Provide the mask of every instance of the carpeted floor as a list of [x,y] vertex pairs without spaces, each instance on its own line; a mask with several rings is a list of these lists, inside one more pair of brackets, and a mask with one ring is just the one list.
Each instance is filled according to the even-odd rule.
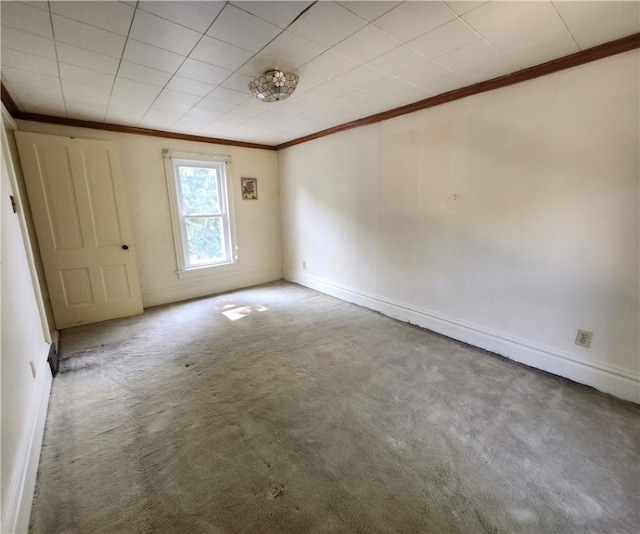
[[301,287],[281,282],[146,311],[142,316],[64,330],[61,335],[62,372],[54,380],[31,524],[34,533],[450,533],[637,533],[640,529],[640,407]]

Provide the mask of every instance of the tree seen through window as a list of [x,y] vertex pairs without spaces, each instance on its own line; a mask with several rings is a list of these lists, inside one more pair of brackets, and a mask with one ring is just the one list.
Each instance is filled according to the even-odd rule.
[[181,209],[184,219],[190,263],[194,265],[203,264],[224,260],[226,256],[226,251],[224,235],[223,215],[220,204],[219,180],[216,169],[211,167],[179,166],[179,179],[181,194]]

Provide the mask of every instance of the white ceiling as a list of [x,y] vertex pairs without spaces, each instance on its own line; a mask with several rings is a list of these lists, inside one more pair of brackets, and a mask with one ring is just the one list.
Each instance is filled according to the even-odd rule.
[[[639,1],[338,1],[24,1],[1,1],[1,80],[20,111],[32,113],[272,145],[283,143],[318,131],[558,58],[640,31]],[[251,96],[246,83],[274,67],[297,72],[301,79],[294,95],[284,102],[264,103]]]

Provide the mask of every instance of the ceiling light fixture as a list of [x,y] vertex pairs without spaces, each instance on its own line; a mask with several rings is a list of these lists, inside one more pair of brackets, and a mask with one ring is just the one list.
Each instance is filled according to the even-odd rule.
[[248,86],[254,95],[260,100],[264,102],[272,102],[284,100],[290,96],[294,91],[299,80],[299,76],[293,73],[285,73],[277,69],[268,71],[262,76],[250,82]]

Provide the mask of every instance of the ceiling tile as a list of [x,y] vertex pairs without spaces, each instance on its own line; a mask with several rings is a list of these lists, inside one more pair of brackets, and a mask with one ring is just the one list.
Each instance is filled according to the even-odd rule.
[[33,85],[23,80],[15,79],[11,84],[12,91],[17,91],[26,101],[36,105],[41,105],[54,106],[60,106],[64,107],[64,101],[59,79],[52,79],[47,76],[49,83],[46,85]]
[[172,73],[185,61],[185,57],[147,44],[136,41],[128,38],[122,59],[144,66]]
[[151,108],[152,109],[159,111],[181,115],[185,114],[190,109],[198,102],[200,101],[201,97],[180,92],[168,89],[164,89],[156,99]]
[[286,122],[291,128],[308,127],[313,127],[313,123],[306,119],[302,117],[299,114],[295,116],[290,115],[285,118]]
[[327,109],[317,109],[321,106],[310,108],[310,109],[302,114],[301,113],[301,117],[308,120],[316,123],[316,127],[320,126],[321,130],[324,126],[323,122],[331,120],[326,110]]
[[438,1],[416,2],[404,2],[381,17],[375,20],[374,24],[385,31],[404,42],[411,40],[456,18],[456,14],[442,2]]
[[44,88],[60,86],[60,81],[59,76],[52,76],[36,72],[13,68],[14,67],[3,66],[2,71],[2,76],[7,80],[16,86],[20,83],[24,89],[25,88],[30,86]]
[[442,94],[457,89],[459,89],[468,85],[468,81],[467,80],[452,72],[447,72],[446,74],[437,77],[429,81],[425,86],[426,89],[432,92],[436,95]]
[[191,58],[220,67],[231,70],[235,70],[245,63],[252,55],[252,52],[240,48],[205,35],[190,55]]
[[[36,115],[47,115],[56,116],[56,110],[59,109],[59,104],[52,103],[48,104],[37,104],[34,100],[30,100],[28,104],[24,104],[23,108],[26,113],[32,113]],[[58,111],[57,116],[67,117],[67,115],[66,111],[61,114]]]
[[152,104],[161,91],[160,87],[140,82],[117,77],[113,89],[109,106],[109,113],[113,110],[122,110],[127,111],[136,110],[136,115],[139,111],[142,116]]
[[261,118],[256,119],[252,119],[243,125],[251,129],[247,131],[247,134],[254,135],[255,131],[263,132],[267,129],[276,132],[286,132],[291,129],[288,125],[277,122],[268,121],[264,122],[266,123],[260,122],[260,128],[258,122]]
[[139,122],[137,126],[152,129],[169,130],[176,121],[180,119],[180,116],[172,114],[159,112],[154,110],[149,110]]
[[479,7],[487,2],[487,0],[480,1],[468,0],[445,0],[445,4],[447,4],[457,15],[462,15]]
[[222,87],[233,90],[241,92],[249,92],[248,85],[254,78],[254,77],[246,75],[240,73],[236,73],[232,75],[222,83]]
[[[300,92],[296,91],[287,101],[299,106],[301,106],[307,109],[321,104],[330,100],[334,95],[329,94],[324,86],[320,86],[308,91]],[[341,87],[343,94],[351,90],[349,86]]]
[[405,70],[423,63],[426,59],[424,55],[405,45],[403,45],[390,51],[369,62],[368,65],[387,73],[392,74]]
[[324,46],[331,47],[357,31],[366,25],[366,21],[336,3],[327,1],[316,3],[304,13],[287,29],[293,33]]
[[[60,114],[57,110],[64,104],[60,104],[55,100],[43,102],[40,102],[34,99],[30,99],[28,103],[24,105],[24,112],[42,115],[60,116]],[[66,111],[61,116],[66,117]]]
[[427,60],[416,66],[397,73],[396,76],[405,81],[419,86],[424,88],[428,88],[430,83],[435,79],[446,74],[451,74],[451,71],[439,64],[431,60]]
[[[305,76],[304,83],[301,81],[294,95],[302,94],[306,95],[310,93],[317,99],[319,95],[318,93],[323,92],[328,95],[327,101],[328,100],[332,99],[354,90],[354,89],[351,85],[334,83],[332,79],[328,84],[323,81],[312,84],[307,81]],[[318,105],[324,102],[318,101]],[[331,91],[327,91],[329,87]]]
[[139,9],[143,10],[201,33],[205,33],[208,28],[218,15],[225,5],[225,1],[206,0],[208,1],[181,1],[177,2],[159,1],[142,1],[138,3]]
[[120,2],[71,1],[58,1],[50,2],[52,12],[70,19],[80,22],[124,36],[128,35],[135,9],[130,6]]
[[58,66],[56,61],[39,56],[24,53],[19,51],[8,49],[2,51],[2,63],[3,67],[11,67],[22,70],[53,76],[58,76]]
[[368,102],[372,101],[377,100],[373,94],[362,90],[357,90],[342,96],[338,100],[341,102],[347,103],[349,107],[356,107]]
[[217,100],[210,98],[204,98],[195,106],[189,111],[189,114],[196,113],[198,109],[220,114],[224,113],[234,108],[236,104],[229,102],[225,102]]
[[108,105],[111,92],[111,86],[107,86],[99,87],[95,85],[90,85],[77,80],[62,79],[62,86],[64,98],[67,105],[67,109],[76,109],[77,107],[88,106],[96,108],[103,108],[103,116],[106,111]]
[[332,50],[360,62],[364,63],[373,59],[401,45],[402,43],[376,27],[369,25],[340,43],[332,48]]
[[208,99],[216,100],[229,103],[238,104],[242,103],[251,98],[253,98],[248,89],[246,92],[241,92],[224,88],[222,87],[218,87],[208,95]]
[[217,119],[213,121],[208,125],[200,130],[201,134],[213,138],[218,138],[231,139],[229,127],[224,124],[220,124]]
[[201,97],[208,95],[216,86],[179,76],[174,76],[166,87],[173,90]]
[[[319,45],[285,30],[274,40],[260,52],[260,56],[269,58],[275,61],[274,67],[280,67],[280,61],[292,66],[294,69],[297,68],[323,53],[324,49]],[[254,75],[259,75],[259,72]]]
[[146,110],[135,107],[122,109],[114,108],[109,108],[106,113],[105,120],[107,123],[124,125],[125,126],[138,126],[138,124],[144,115],[145,111]]
[[171,78],[171,73],[161,70],[148,67],[127,61],[122,60],[118,73],[118,77],[141,82],[162,87],[166,85]]
[[482,39],[479,34],[461,19],[456,19],[413,40],[408,43],[409,46],[419,51],[429,58],[435,58]]
[[232,2],[233,5],[264,20],[284,29],[301,13],[314,2],[310,1],[282,1],[274,0],[269,2],[259,1],[244,1]]
[[411,103],[425,98],[432,95],[423,88],[405,82],[395,77],[388,77],[378,82],[375,82],[364,89],[367,92],[382,96],[396,103],[402,102],[407,103]]
[[[304,112],[305,108],[294,103],[293,104],[289,98],[288,100],[283,102],[279,102],[276,108],[271,108],[275,111],[267,111],[265,114],[266,118],[272,115],[279,120],[285,120],[290,121],[290,117],[296,116]],[[256,103],[264,104],[265,103],[259,102]],[[264,109],[263,105],[260,109]],[[244,104],[245,106],[248,104]]]
[[48,2],[47,2],[40,0],[20,0],[23,4],[43,10],[48,12],[49,11],[49,7]]
[[230,130],[248,122],[250,119],[228,113],[224,114],[214,121],[219,125],[225,125],[225,128]]
[[358,66],[355,61],[347,57],[330,50],[315,58],[306,64],[299,70],[300,79],[298,87],[301,91],[317,85],[323,84],[334,78],[351,70]]
[[243,106],[244,105],[239,105],[228,111],[227,115],[229,116],[244,117],[242,118],[252,119],[263,115],[266,111],[266,107],[261,109]]
[[222,114],[222,112],[218,112],[200,107],[199,104],[189,110],[186,115],[187,116],[206,119],[210,121],[214,120]]
[[7,27],[3,27],[1,34],[1,42],[2,50],[13,50],[20,51],[52,60],[56,60],[56,52],[54,40],[49,39],[33,34]]
[[206,34],[211,37],[253,52],[257,52],[265,46],[277,36],[282,30],[276,26],[240,9],[228,4]]
[[57,42],[61,42],[81,48],[114,57],[120,57],[124,48],[125,42],[125,37],[109,32],[53,14],[51,17],[53,22],[53,26]]
[[179,54],[185,56],[192,50],[201,37],[200,33],[141,10],[137,10],[134,19],[130,34],[131,38],[144,43],[171,51]]
[[372,22],[390,10],[402,3],[400,2],[377,0],[349,1],[347,0],[338,3],[353,13],[359,16],[369,22]]
[[120,59],[95,52],[87,50],[63,43],[57,43],[56,48],[58,59],[61,62],[86,68],[100,72],[111,74],[117,74]]
[[60,63],[60,76],[62,80],[67,80],[80,82],[92,86],[111,88],[114,82],[115,76],[110,74],[102,73],[70,64]]
[[84,105],[76,108],[72,111],[67,111],[67,117],[73,119],[86,121],[99,122],[103,122],[105,117],[106,112],[106,108],[95,107],[88,105]]
[[361,65],[336,78],[334,82],[348,85],[357,88],[362,88],[387,76],[382,72],[366,65]]
[[613,1],[586,2],[565,1],[553,3],[580,48],[584,49],[610,41],[623,36],[640,32],[640,1]]
[[176,72],[176,74],[187,78],[214,85],[220,84],[232,74],[232,71],[213,65],[193,59],[187,58]]
[[2,1],[0,4],[0,13],[2,26],[27,32],[52,40],[53,36],[49,12],[15,1]]
[[211,122],[207,119],[203,119],[194,117],[183,116],[171,125],[172,130],[187,133],[198,131],[208,125]]
[[564,56],[579,50],[562,20],[550,2],[524,1],[526,2],[502,2],[488,3],[464,15],[463,19],[487,40],[522,67],[529,67],[556,57]]
[[518,70],[518,66],[493,47],[483,40],[471,44],[439,57],[437,62],[467,79],[473,82],[488,80],[498,76],[510,73]]

